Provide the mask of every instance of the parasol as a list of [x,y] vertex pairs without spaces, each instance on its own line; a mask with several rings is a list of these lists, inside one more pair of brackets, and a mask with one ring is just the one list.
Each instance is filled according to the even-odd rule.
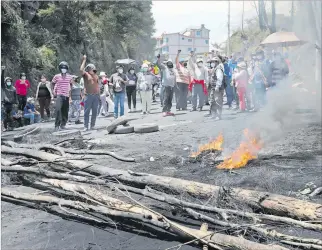
[[127,58],[129,59],[120,59],[116,61],[115,60],[115,64],[122,64],[125,65],[134,64],[137,62],[135,60],[131,59]]
[[305,43],[305,41],[300,40],[295,34],[294,32],[288,32],[280,31],[282,32],[277,32],[270,35],[261,43],[261,45],[266,46],[284,46],[282,47],[295,46],[300,45]]

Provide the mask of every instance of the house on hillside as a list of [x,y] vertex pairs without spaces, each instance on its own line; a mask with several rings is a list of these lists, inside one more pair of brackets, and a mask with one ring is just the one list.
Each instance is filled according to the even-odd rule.
[[163,33],[160,37],[156,38],[157,42],[155,51],[155,55],[161,54],[162,55],[166,55],[174,61],[177,54],[178,50],[181,50],[180,60],[183,60],[189,56],[191,51],[195,51],[196,54],[200,54],[208,53],[210,48],[209,39],[209,34],[210,30],[206,28],[204,24],[200,24],[202,25],[198,27],[190,27],[181,32],[173,33]]

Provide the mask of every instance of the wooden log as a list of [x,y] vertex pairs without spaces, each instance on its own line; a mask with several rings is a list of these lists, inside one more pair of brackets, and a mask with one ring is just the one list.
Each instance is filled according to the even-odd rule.
[[[43,179],[42,181],[71,192],[80,192],[85,194],[94,199],[107,205],[112,208],[125,212],[133,213],[138,214],[143,214],[144,218],[150,218],[153,220],[163,221],[169,223],[170,226],[169,229],[175,232],[178,232],[178,230],[195,238],[201,238],[209,233],[208,232],[192,229],[186,227],[173,222],[169,220],[160,214],[155,212],[147,207],[136,204],[129,204],[114,198],[110,197],[102,190],[96,187],[92,187],[88,185],[85,185],[77,183],[71,183],[64,181],[52,179]],[[211,243],[222,246],[227,246],[226,241],[230,243],[229,246],[235,249],[276,249],[286,249],[276,245],[270,248],[264,244],[256,245],[257,243],[253,242],[237,237],[227,235],[219,234],[219,240],[218,242],[214,232],[213,238],[209,238],[214,242],[205,241],[201,240],[201,242],[207,244]]]
[[38,150],[47,149],[52,149],[58,151],[62,153],[76,154],[87,155],[108,155],[118,160],[128,162],[135,162],[135,159],[130,157],[124,157],[117,154],[113,152],[102,150],[77,150],[59,147],[60,146],[55,146],[48,144],[18,144],[11,141],[7,141],[3,143],[3,144],[10,147],[17,148],[26,148]]
[[[116,178],[120,181],[140,187],[145,187],[146,185],[157,186],[172,192],[183,193],[187,193],[193,196],[201,198],[208,198],[213,197],[216,201],[219,197],[223,197],[232,201],[232,202],[237,201],[247,205],[257,210],[267,211],[272,214],[296,218],[302,220],[317,220],[322,219],[322,205],[281,195],[257,191],[238,188],[232,188],[228,189],[218,186],[170,177],[160,176],[144,173],[139,173],[111,168],[94,164],[93,166],[86,169],[87,172],[99,175],[106,175]],[[28,149],[10,148],[2,145],[1,150],[2,153],[21,155],[43,160],[55,160],[58,156],[51,154]],[[82,168],[92,164],[81,161],[67,160],[66,162],[77,168]]]

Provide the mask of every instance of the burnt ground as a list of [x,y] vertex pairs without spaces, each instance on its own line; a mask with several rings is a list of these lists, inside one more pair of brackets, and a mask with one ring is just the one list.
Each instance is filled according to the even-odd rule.
[[[95,159],[94,162],[111,167],[187,179],[217,185],[247,188],[300,197],[304,199],[309,199],[297,192],[311,182],[318,186],[322,185],[321,177],[322,173],[321,122],[317,116],[309,110],[295,113],[292,119],[302,122],[292,122],[293,126],[279,127],[275,130],[268,130],[270,134],[266,136],[264,148],[260,151],[258,159],[252,161],[243,168],[230,171],[216,169],[215,165],[203,162],[189,162],[189,155],[192,150],[214,138],[221,132],[224,137],[224,150],[222,154],[226,155],[238,146],[243,137],[241,132],[246,128],[261,128],[258,122],[265,111],[258,113],[240,113],[224,109],[223,120],[216,122],[202,117],[207,111],[198,112],[178,111],[175,117],[161,117],[161,110],[158,103],[153,106],[152,115],[144,116],[137,113],[128,115],[138,118],[130,124],[157,123],[161,127],[159,132],[147,134],[110,135],[104,130],[93,131],[83,137],[93,139],[89,141],[95,149],[104,149],[116,152],[125,156],[135,157],[137,161],[133,163],[120,162],[110,157]],[[51,250],[58,249],[84,249],[88,250],[105,249],[143,250],[162,249],[179,244],[176,239],[163,235],[155,236],[152,232],[149,234],[140,230],[139,225],[134,229],[116,230],[110,227],[102,228],[64,219],[46,212],[11,204],[2,201],[2,236],[1,247],[8,250],[43,249]],[[97,126],[107,125],[113,118],[99,118]],[[52,131],[53,123],[41,124],[43,131]],[[180,249],[195,249],[195,246],[185,246]],[[68,128],[82,128],[82,125],[72,125]],[[321,203],[321,199],[317,198],[313,201]],[[223,160],[223,156],[215,160]]]

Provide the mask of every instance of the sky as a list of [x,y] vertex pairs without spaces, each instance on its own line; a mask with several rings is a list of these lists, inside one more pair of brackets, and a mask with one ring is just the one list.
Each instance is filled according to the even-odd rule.
[[[159,36],[164,32],[170,33],[175,32],[180,32],[190,26],[198,26],[204,23],[206,28],[210,29],[210,43],[215,42],[220,43],[226,40],[228,33],[227,25],[228,17],[228,1],[153,1],[153,5],[152,10],[155,21],[155,30],[156,28],[155,36]],[[241,26],[242,20],[243,1],[230,1],[231,31]],[[244,19],[248,19],[257,16],[256,10],[254,6],[254,1],[244,1]],[[279,2],[281,1],[276,1],[276,9],[277,14],[290,8],[280,8],[283,7],[288,7],[290,1]]]

